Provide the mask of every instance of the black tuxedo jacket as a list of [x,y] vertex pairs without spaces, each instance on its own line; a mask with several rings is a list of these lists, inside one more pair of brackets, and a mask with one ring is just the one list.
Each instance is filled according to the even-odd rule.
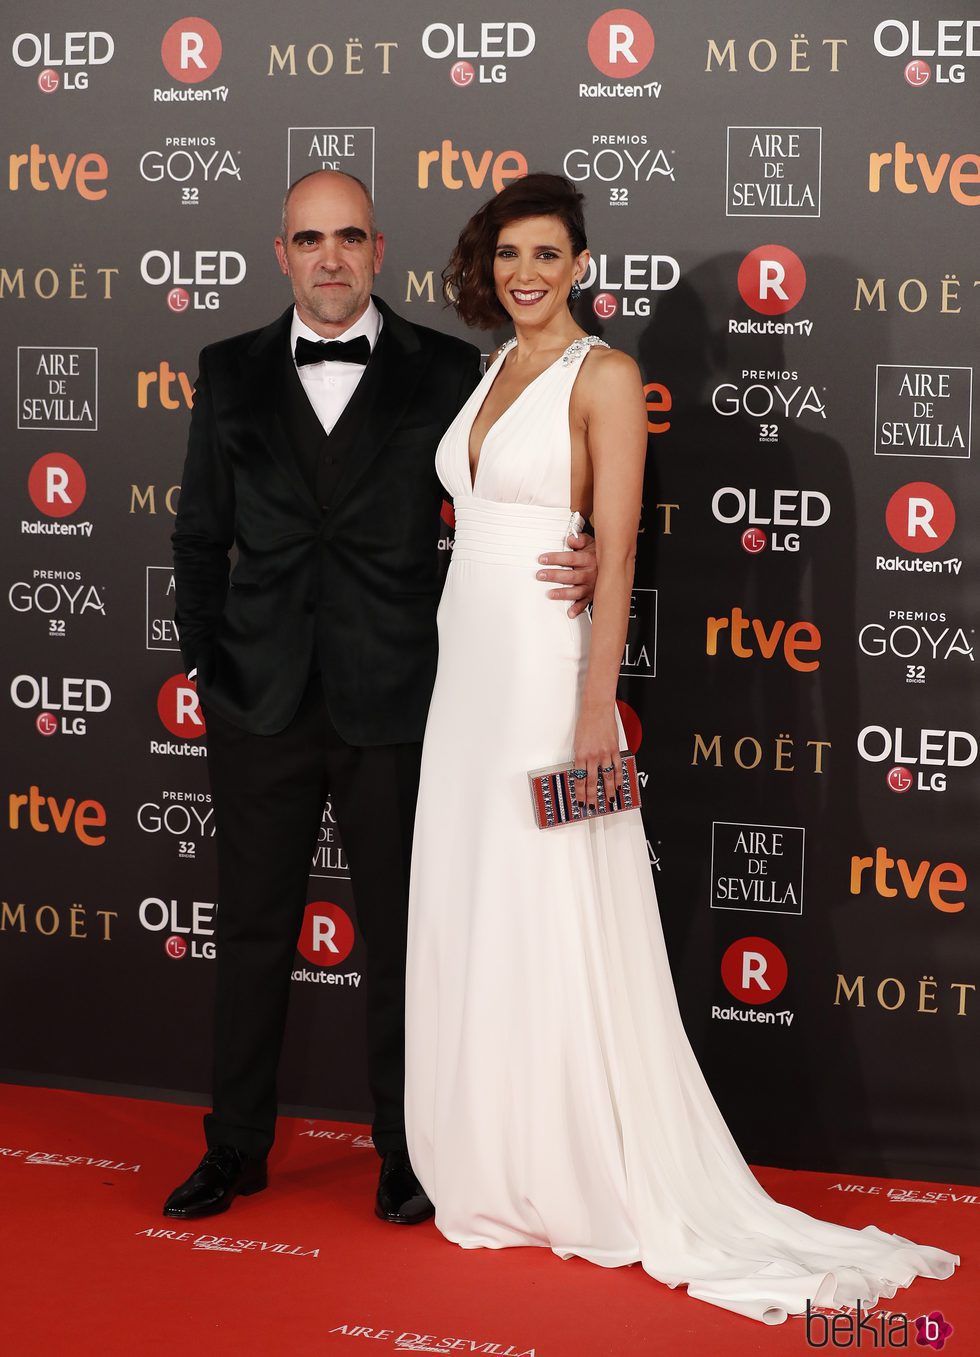
[[[270,326],[207,347],[202,351],[173,543],[177,623],[186,671],[197,668],[198,692],[219,715],[254,734],[272,734],[284,728],[294,715],[314,667],[320,670],[330,718],[346,742],[360,746],[421,740],[437,659],[436,611],[443,578],[436,545],[443,492],[433,469],[436,444],[479,379],[479,351],[437,331],[409,324],[375,298],[385,323],[355,396],[327,439],[296,375],[289,350],[292,307]],[[229,572],[231,548],[238,556]]]

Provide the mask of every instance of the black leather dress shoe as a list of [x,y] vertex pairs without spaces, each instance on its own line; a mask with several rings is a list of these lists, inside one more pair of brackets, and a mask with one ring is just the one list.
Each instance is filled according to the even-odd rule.
[[430,1218],[434,1213],[434,1208],[412,1169],[407,1150],[394,1150],[386,1153],[383,1157],[376,1197],[375,1213],[380,1219],[397,1224],[418,1224]]
[[217,1214],[227,1210],[237,1195],[251,1195],[264,1189],[267,1184],[266,1158],[254,1159],[232,1146],[218,1146],[209,1149],[192,1175],[169,1195],[163,1207],[163,1214],[168,1217],[195,1218]]

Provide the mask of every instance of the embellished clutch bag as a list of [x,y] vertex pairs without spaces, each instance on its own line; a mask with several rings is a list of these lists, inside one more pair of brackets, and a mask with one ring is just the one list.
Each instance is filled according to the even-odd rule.
[[634,755],[628,751],[620,751],[623,780],[622,790],[610,803],[605,796],[603,778],[599,777],[596,806],[579,805],[575,795],[576,780],[571,776],[575,765],[571,762],[532,771],[528,773],[533,808],[537,827],[543,829],[584,821],[611,813],[641,808],[641,799]]

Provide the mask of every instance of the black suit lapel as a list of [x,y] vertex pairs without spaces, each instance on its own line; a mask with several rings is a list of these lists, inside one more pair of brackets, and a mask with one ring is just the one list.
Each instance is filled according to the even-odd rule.
[[266,442],[276,463],[307,507],[316,511],[316,502],[312,487],[304,476],[301,450],[294,448],[281,412],[292,402],[285,385],[288,374],[289,339],[293,310],[291,306],[281,317],[259,333],[247,352],[243,367],[258,430]]
[[426,361],[414,329],[377,298],[373,298],[383,317],[383,343],[379,343],[370,363],[373,397],[365,408],[355,447],[346,459],[332,498],[333,505],[337,506],[369,469],[405,412],[419,382]]

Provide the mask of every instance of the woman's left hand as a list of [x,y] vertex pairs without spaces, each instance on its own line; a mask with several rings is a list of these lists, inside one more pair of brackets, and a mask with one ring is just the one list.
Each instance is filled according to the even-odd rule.
[[591,807],[596,807],[598,779],[602,778],[607,804],[612,802],[623,787],[623,771],[614,706],[611,704],[600,710],[583,710],[580,714],[575,733],[574,750],[574,770],[585,770],[585,778],[574,779],[576,798],[580,805],[587,803]]

